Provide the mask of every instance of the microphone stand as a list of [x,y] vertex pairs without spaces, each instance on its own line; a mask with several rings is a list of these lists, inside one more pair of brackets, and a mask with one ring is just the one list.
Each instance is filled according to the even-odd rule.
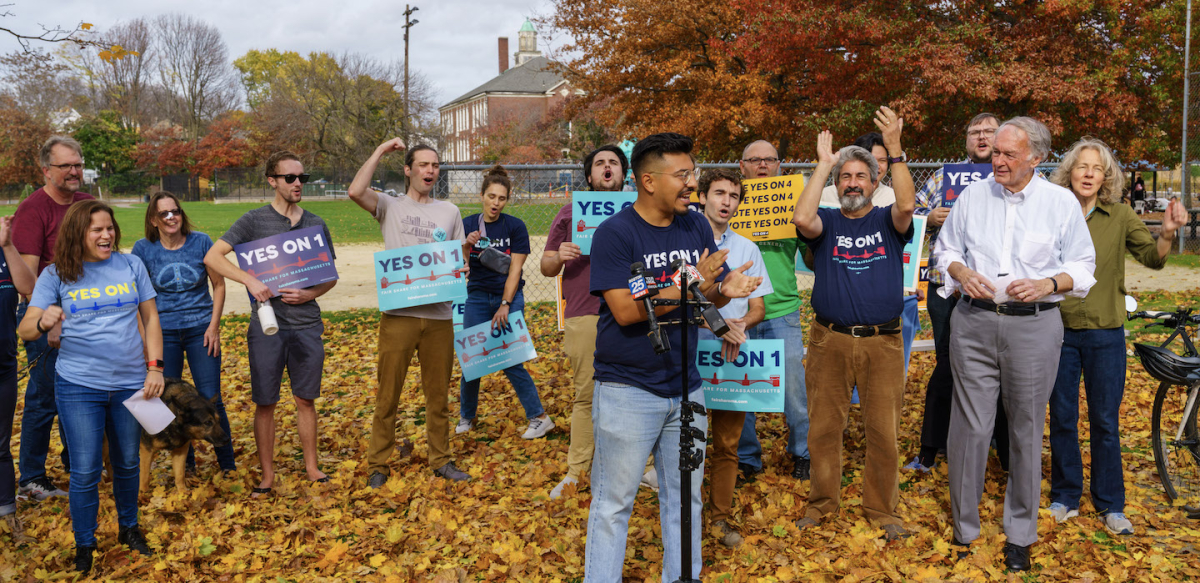
[[699,579],[693,578],[691,570],[692,558],[692,504],[691,495],[692,473],[700,468],[705,453],[703,448],[696,450],[695,441],[705,442],[705,432],[691,425],[697,415],[706,416],[706,409],[702,404],[688,400],[689,347],[688,338],[688,326],[699,325],[699,317],[694,321],[690,314],[692,306],[703,308],[712,304],[702,297],[688,299],[688,269],[680,269],[681,298],[677,300],[657,298],[649,299],[654,306],[680,306],[682,310],[681,320],[661,321],[659,325],[676,324],[681,325],[682,379],[681,418],[679,465],[681,476],[681,576],[675,583],[699,583]]

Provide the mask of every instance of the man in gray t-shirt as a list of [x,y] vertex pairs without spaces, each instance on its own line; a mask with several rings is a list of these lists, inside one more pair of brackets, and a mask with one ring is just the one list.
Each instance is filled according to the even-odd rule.
[[[421,382],[426,404],[426,427],[430,466],[438,477],[458,481],[468,480],[470,476],[456,467],[451,458],[448,396],[452,369],[455,359],[453,344],[454,333],[449,301],[385,311],[381,316],[378,345],[378,388],[368,450],[369,486],[380,489],[386,482],[390,471],[387,461],[395,445],[398,400],[414,353],[418,356],[421,369]],[[437,152],[429,146],[419,145],[407,150],[404,171],[409,183],[406,195],[394,197],[378,193],[370,188],[371,179],[383,155],[407,149],[405,144],[397,138],[380,145],[357,173],[348,190],[349,197],[379,221],[387,250],[440,241],[463,241],[465,235],[460,212],[454,204],[432,198],[431,194],[438,177],[440,164]]]
[[[270,204],[250,211],[239,218],[221,238],[216,241],[205,257],[205,264],[225,277],[243,283],[252,297],[252,314],[247,336],[253,402],[256,406],[254,432],[262,473],[260,485],[252,490],[255,495],[269,494],[274,483],[273,457],[275,438],[274,410],[279,399],[283,372],[288,371],[297,412],[297,422],[308,481],[327,482],[329,478],[319,469],[317,455],[317,420],[314,400],[319,396],[324,362],[323,324],[316,299],[334,287],[336,280],[306,288],[281,288],[279,297],[272,297],[268,287],[227,259],[226,255],[237,245],[302,228],[322,226],[331,256],[336,259],[329,230],[321,218],[299,207],[303,185],[307,180],[303,165],[295,154],[286,151],[273,154],[266,163],[267,181],[275,191],[275,198]],[[257,306],[263,301],[269,301],[276,315],[280,331],[273,335],[265,334],[258,319]]]

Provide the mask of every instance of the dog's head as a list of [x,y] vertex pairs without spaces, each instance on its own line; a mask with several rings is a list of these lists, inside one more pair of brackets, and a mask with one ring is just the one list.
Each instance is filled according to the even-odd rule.
[[215,403],[219,401],[219,395],[215,395],[211,400],[203,398],[191,384],[177,379],[167,379],[164,394],[164,399],[175,414],[186,436],[191,439],[202,439],[217,445],[225,445],[230,443],[230,436],[221,428],[218,412]]

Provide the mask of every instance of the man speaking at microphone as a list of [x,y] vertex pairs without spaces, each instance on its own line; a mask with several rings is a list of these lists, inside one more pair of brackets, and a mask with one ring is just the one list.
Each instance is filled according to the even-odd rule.
[[[671,263],[678,259],[695,266],[703,280],[697,290],[719,308],[733,298],[747,297],[763,279],[744,275],[749,263],[727,273],[723,262],[728,252],[718,250],[706,218],[688,210],[688,202],[697,185],[692,139],[676,133],[661,133],[640,140],[633,150],[631,164],[639,195],[635,203],[602,223],[594,235],[591,258],[591,293],[601,297],[595,357],[595,387],[593,395],[594,454],[585,564],[585,583],[621,581],[630,514],[648,455],[653,453],[660,482],[659,499],[663,552],[663,581],[672,581],[680,577],[681,539],[679,450],[683,363],[688,363],[689,399],[703,404],[699,372],[696,368],[697,328],[687,327],[688,354],[683,353],[682,327],[663,324],[662,333],[671,350],[655,353],[645,300],[635,300],[629,288],[631,264],[644,263],[647,282],[658,287],[659,298],[678,299],[681,293],[671,282]],[[699,525],[702,505],[700,494],[702,464],[691,483],[692,525]],[[690,533],[693,576],[702,570],[699,528]],[[654,308],[658,321],[678,320],[683,313],[676,307]],[[705,433],[706,421],[698,415],[694,426]],[[706,443],[697,439],[695,446],[702,451]]]

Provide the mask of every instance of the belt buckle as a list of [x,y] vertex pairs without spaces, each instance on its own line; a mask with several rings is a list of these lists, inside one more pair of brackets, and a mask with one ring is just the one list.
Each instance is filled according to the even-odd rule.
[[[852,337],[856,338],[860,338],[869,337],[874,335],[874,327],[870,326],[852,326],[850,329]],[[861,334],[858,332],[861,330],[868,333]]]
[[1003,315],[1012,315],[1011,308],[1008,304],[1000,303],[1002,304],[996,304],[996,313]]

